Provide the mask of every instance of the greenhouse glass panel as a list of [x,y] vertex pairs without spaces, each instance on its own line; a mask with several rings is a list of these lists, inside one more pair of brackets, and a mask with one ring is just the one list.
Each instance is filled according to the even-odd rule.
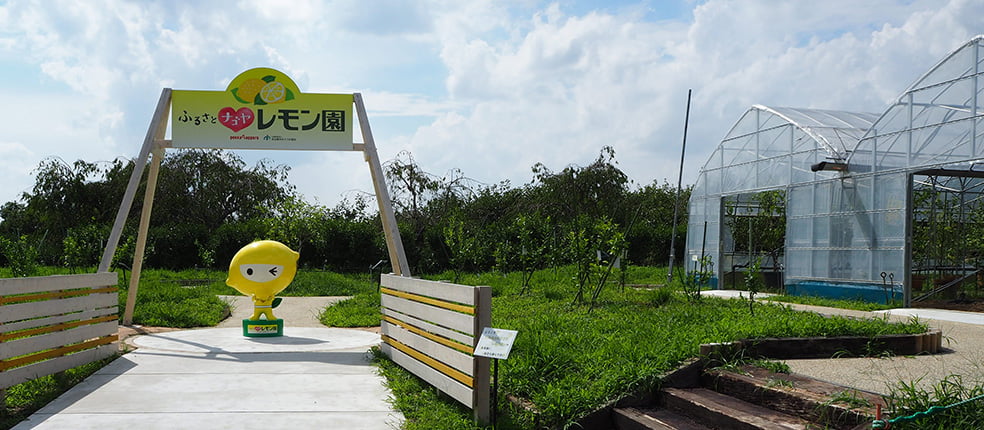
[[830,247],[831,245],[830,235],[831,231],[831,216],[820,216],[812,218],[813,224],[812,234],[813,240],[813,245],[816,247]]
[[756,183],[756,169],[750,165],[737,165],[726,168],[726,178],[725,182],[732,189],[748,190],[754,188]]
[[797,153],[792,156],[792,175],[790,183],[795,184],[810,182],[816,179],[816,175],[809,167],[819,161],[816,157],[817,153],[815,152],[803,152],[801,153]]
[[831,208],[834,194],[833,191],[833,181],[826,181],[824,182],[819,182],[814,185],[814,191],[813,214],[827,214],[831,213]]
[[[756,134],[735,139],[728,141],[728,146],[732,146],[740,149],[734,152],[726,164],[730,166],[741,164],[757,160],[758,157],[756,153]],[[724,160],[728,160],[727,155]]]
[[905,243],[905,230],[904,219],[905,215],[904,211],[898,210],[894,211],[874,213],[874,231],[878,247],[885,248],[903,247]]
[[768,159],[758,163],[758,188],[774,188],[783,187],[789,183],[789,156]]
[[901,174],[881,174],[875,176],[875,183],[876,189],[875,200],[873,209],[881,210],[886,209],[896,209],[905,210],[906,188],[907,175]]
[[[977,115],[984,113],[984,79],[980,74],[975,78],[977,82],[977,89],[978,89],[976,101],[977,101],[976,108]],[[968,104],[973,104],[973,100],[972,98]],[[980,70],[984,73],[984,67]]]
[[876,170],[881,171],[890,169],[907,167],[909,158],[908,153],[908,133],[898,133],[888,136],[879,136],[877,141]]
[[758,134],[759,138],[759,158],[767,158],[790,154],[790,146],[789,133],[791,129],[789,126],[770,129]]
[[810,268],[812,273],[807,276],[823,279],[828,279],[832,278],[830,264],[831,252],[827,250],[815,250],[811,252],[811,263]]
[[706,171],[704,173],[706,180],[706,185],[707,195],[710,196],[716,195],[721,193],[721,169],[716,169],[712,170]]
[[785,275],[787,279],[811,277],[813,275],[810,270],[810,266],[812,258],[812,251],[808,249],[794,249],[787,249],[786,256],[786,268]]
[[974,49],[961,49],[936,67],[914,85],[913,89],[923,88],[951,80],[971,74],[974,70]]
[[976,134],[975,138],[976,152],[974,158],[984,158],[984,116],[980,119],[976,120]]
[[726,138],[750,134],[756,132],[758,127],[756,119],[757,111],[749,109],[727,134]]
[[812,213],[813,200],[812,185],[802,186],[790,187],[787,192],[787,215],[790,217],[800,217]]
[[894,105],[874,124],[872,129],[868,135],[878,135],[883,136],[888,134],[910,129],[910,123],[908,114],[909,106],[907,97],[903,97],[901,101]]
[[924,128],[912,131],[912,139],[914,143],[921,143],[913,153],[910,165],[915,166],[925,166],[943,164],[970,159],[970,121],[953,123],[934,127]]
[[759,116],[761,123],[759,126],[757,131],[761,132],[762,130],[766,130],[777,127],[782,127],[790,124],[783,118],[770,112],[766,112],[760,111],[760,116]]
[[880,273],[884,271],[887,274],[894,274],[894,281],[896,285],[901,285],[904,281],[905,268],[904,267],[904,250],[877,250],[873,251],[873,256],[874,260],[873,267],[874,272],[870,279],[877,280],[880,284],[881,280]]
[[913,113],[912,127],[915,128],[967,118],[971,116],[971,108],[968,98],[973,92],[973,80],[964,79],[958,81],[912,93]]
[[812,233],[813,225],[812,218],[787,218],[787,241],[788,245],[796,247],[808,247],[813,245],[813,231]]

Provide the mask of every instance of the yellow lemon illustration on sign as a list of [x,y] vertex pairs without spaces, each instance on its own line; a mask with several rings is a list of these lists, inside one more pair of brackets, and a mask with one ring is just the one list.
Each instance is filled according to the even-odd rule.
[[259,92],[260,99],[269,104],[279,103],[284,101],[286,96],[286,88],[281,82],[272,81],[262,87]]
[[300,92],[293,80],[281,72],[268,68],[255,68],[243,72],[231,81],[226,89],[236,101],[243,104],[260,106],[270,104],[289,102],[295,99]]
[[260,79],[253,78],[245,80],[238,88],[237,95],[240,99],[252,101],[259,94],[261,90],[268,83]]

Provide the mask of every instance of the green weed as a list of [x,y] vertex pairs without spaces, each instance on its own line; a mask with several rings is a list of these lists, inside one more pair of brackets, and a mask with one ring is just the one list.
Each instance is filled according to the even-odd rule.
[[379,326],[381,321],[380,306],[380,292],[373,291],[356,295],[349,299],[338,302],[326,308],[319,317],[322,324],[331,327],[370,327]]
[[760,368],[765,369],[769,371],[774,373],[785,374],[789,374],[791,370],[789,366],[785,362],[779,361],[770,360],[762,359],[755,359],[757,360],[752,360],[749,364],[753,365]]
[[116,356],[90,363],[67,370],[61,375],[50,375],[42,377],[10,387],[6,391],[6,406],[0,403],[0,430],[6,430],[10,429],[53,400],[104,366],[117,358]]
[[831,398],[828,403],[837,403],[848,406],[850,408],[865,408],[873,406],[868,400],[860,396],[857,390],[844,390],[834,394]]
[[[944,407],[968,400],[984,394],[984,386],[979,381],[968,385],[960,375],[949,375],[928,390],[920,387],[919,381],[902,382],[891,388],[890,394],[884,397],[888,411],[893,411],[886,419],[910,416],[915,413],[928,411],[933,406]],[[920,429],[969,429],[984,428],[984,400],[978,400],[933,413],[928,416],[909,421],[902,421],[894,423],[891,428],[899,430]]]

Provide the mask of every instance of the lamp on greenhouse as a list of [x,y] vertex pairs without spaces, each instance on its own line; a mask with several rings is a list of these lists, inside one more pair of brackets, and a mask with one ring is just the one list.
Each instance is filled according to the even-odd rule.
[[846,172],[848,169],[848,164],[841,162],[828,161],[824,161],[811,165],[811,171],[815,172],[820,171],[835,171]]

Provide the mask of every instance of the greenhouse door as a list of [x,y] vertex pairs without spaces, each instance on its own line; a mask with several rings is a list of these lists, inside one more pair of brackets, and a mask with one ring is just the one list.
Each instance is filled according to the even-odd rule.
[[[722,289],[744,289],[750,287],[766,290],[782,292],[783,284],[783,265],[785,250],[786,222],[785,190],[772,190],[760,192],[726,196],[722,198],[721,257]],[[757,285],[746,285],[750,281]]]
[[909,236],[909,264],[911,276],[910,300],[917,302],[927,300],[947,300],[979,296],[982,282],[981,269],[984,265],[984,172],[968,170],[933,169],[916,172],[912,175],[911,220]]

